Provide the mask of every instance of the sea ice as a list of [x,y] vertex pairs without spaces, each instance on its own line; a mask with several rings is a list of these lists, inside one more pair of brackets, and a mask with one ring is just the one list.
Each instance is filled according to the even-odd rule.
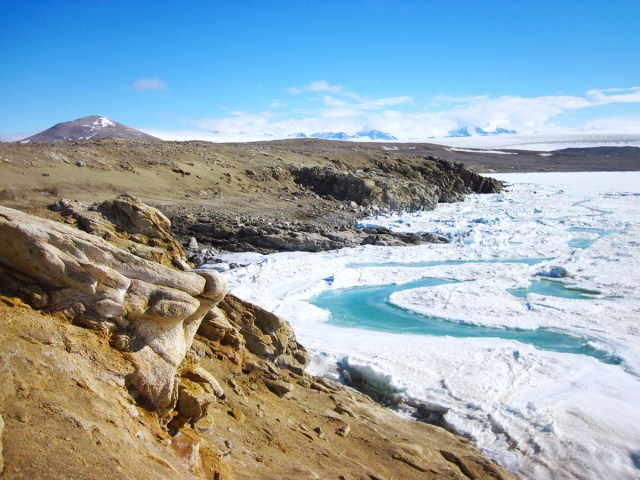
[[[640,477],[640,252],[640,172],[619,173],[561,173],[496,175],[511,185],[503,194],[469,196],[464,202],[440,205],[435,211],[387,215],[362,221],[403,231],[436,232],[451,238],[449,244],[402,247],[361,247],[321,253],[282,253],[249,259],[255,263],[225,272],[233,293],[285,317],[292,323],[299,341],[309,349],[313,357],[310,372],[336,376],[338,363],[402,394],[413,401],[448,407],[444,418],[451,428],[472,439],[485,453],[528,479],[600,478],[632,479]],[[403,290],[392,295],[389,301],[408,310],[477,325],[527,329],[545,328],[586,339],[592,347],[612,353],[622,361],[619,365],[605,363],[593,357],[538,349],[526,343],[498,338],[456,338],[377,331],[363,324],[351,329],[330,322],[330,312],[310,304],[309,300],[320,293],[344,288],[409,283],[427,277],[450,281],[437,286]],[[548,281],[562,282],[557,286],[599,292],[591,298],[572,298],[532,292],[516,297],[511,291]],[[576,239],[592,240],[577,249]]]

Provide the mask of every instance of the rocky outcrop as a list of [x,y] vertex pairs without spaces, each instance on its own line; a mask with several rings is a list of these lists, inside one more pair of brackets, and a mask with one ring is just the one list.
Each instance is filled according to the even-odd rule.
[[[198,237],[204,244],[230,251],[254,251],[262,253],[281,251],[307,251],[314,252],[353,247],[361,245],[393,246],[414,245],[425,243],[446,243],[449,239],[432,233],[422,234],[395,232],[383,227],[367,228],[344,227],[326,230],[309,223],[269,222],[258,219],[238,219],[231,216],[216,215],[207,222],[199,222],[190,227],[189,232]],[[207,254],[206,249],[197,249],[187,249],[188,260],[197,265],[212,261],[212,256]]]
[[[476,479],[511,479],[515,477],[484,457],[466,440],[424,423],[403,419],[354,390],[330,380],[295,373],[248,353],[242,368],[228,358],[226,346],[197,335],[184,364],[198,359],[199,367],[191,368],[180,384],[177,414],[168,425],[159,424],[157,415],[136,402],[124,385],[131,366],[120,352],[111,347],[105,336],[71,324],[64,317],[33,310],[17,299],[0,296],[0,416],[5,425],[1,436],[4,467],[2,478],[62,480],[70,478],[153,479],[165,480],[294,478],[299,479],[329,478]],[[224,397],[208,392],[204,378],[214,374]]]
[[171,221],[159,210],[143,203],[133,195],[123,194],[114,199],[86,206],[81,203],[63,199],[50,206],[51,210],[58,212],[67,220],[74,223],[83,231],[99,236],[139,257],[165,265],[179,268],[183,270],[191,268],[186,262],[185,254],[181,246],[171,234]]
[[330,196],[338,200],[351,201],[363,206],[377,206],[393,210],[405,210],[412,211],[422,209],[432,209],[438,204],[438,188],[432,184],[396,176],[389,173],[362,170],[354,172],[348,171],[341,171],[331,166],[323,167],[302,168],[294,172],[296,182],[310,189],[315,193],[322,196]]
[[[114,347],[123,352],[135,367],[128,379],[129,385],[164,416],[175,408],[185,421],[196,421],[206,414],[207,406],[225,393],[213,376],[199,369],[197,361],[189,360],[187,354],[199,329],[203,339],[218,342],[228,347],[229,356],[242,365],[245,347],[257,356],[301,374],[309,359],[304,348],[296,342],[294,333],[286,321],[258,307],[226,294],[227,286],[222,276],[214,270],[177,271],[138,256],[139,250],[125,251],[102,238],[60,223],[35,217],[16,210],[0,207],[0,286],[4,291],[19,295],[38,308],[62,312],[77,323],[107,332]],[[127,196],[112,202],[105,202],[98,207],[107,210],[115,223],[75,208],[77,220],[93,231],[121,245],[123,239],[108,232],[123,231],[131,235],[139,235],[135,225],[147,236],[154,238],[169,236],[162,227],[163,215]]]
[[[446,238],[430,233],[420,235],[394,232],[385,228],[359,229],[355,226],[358,219],[391,211],[433,210],[438,203],[460,201],[469,193],[497,193],[503,188],[495,179],[481,176],[467,169],[463,165],[432,157],[422,159],[406,162],[401,159],[372,162],[375,168],[368,167],[354,170],[336,166],[290,167],[289,176],[282,176],[289,184],[284,188],[299,198],[312,198],[320,204],[305,216],[315,220],[283,218],[275,220],[246,215],[241,217],[217,212],[208,216],[200,215],[186,225],[176,214],[174,230],[183,236],[193,237],[204,244],[230,251],[254,251],[265,253],[280,251],[322,251],[366,245],[395,246],[447,242]],[[197,264],[203,263],[193,250],[188,257]]]
[[354,171],[338,169],[332,166],[318,167],[304,167],[293,171],[295,181],[318,195],[330,197],[342,201],[352,201],[361,206],[374,206],[382,210],[398,210],[409,211],[434,209],[439,202],[459,201],[467,193],[497,193],[503,188],[495,179],[484,177],[467,169],[462,163],[455,163],[433,157],[427,157],[420,163],[405,164],[402,160],[377,162],[376,169],[363,169]]
[[[448,195],[454,194],[454,198],[448,201],[459,201],[459,194],[474,193],[482,194],[497,193],[503,189],[501,183],[493,178],[480,175],[466,168],[463,163],[453,162],[447,160],[430,157],[429,159],[434,160],[439,170],[445,174],[445,178],[449,181],[445,185],[449,187],[450,192],[445,188],[443,194]],[[443,189],[443,185],[436,180],[440,188]],[[440,201],[446,201],[442,197]]]
[[301,375],[310,358],[305,349],[297,342],[293,330],[288,322],[280,317],[257,306],[244,301],[232,295],[228,294],[218,306],[224,313],[226,318],[235,325],[244,340],[247,349],[256,356],[274,362],[277,366],[291,370]]
[[16,210],[0,206],[0,286],[6,291],[22,295],[35,306],[62,312],[77,322],[112,333],[115,346],[125,351],[136,369],[129,379],[130,384],[155,408],[164,415],[175,406],[178,398],[177,372],[189,349],[203,317],[222,300],[227,290],[226,282],[217,272],[209,270],[184,272],[173,270],[120,249],[103,239],[56,222],[35,217]]

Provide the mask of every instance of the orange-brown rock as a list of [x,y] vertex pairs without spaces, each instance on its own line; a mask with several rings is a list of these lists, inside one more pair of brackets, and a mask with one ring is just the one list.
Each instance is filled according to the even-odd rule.
[[184,359],[202,319],[224,296],[227,290],[226,283],[219,273],[209,270],[186,272],[176,271],[118,248],[100,237],[54,221],[42,219],[16,210],[0,207],[0,282],[1,287],[16,294],[26,292],[25,298],[30,299],[37,295],[37,306],[67,312],[71,316],[95,327],[119,335],[117,344],[129,346],[127,356],[137,368],[129,380],[148,401],[162,412],[167,414],[176,404],[178,391],[175,379],[178,368]]

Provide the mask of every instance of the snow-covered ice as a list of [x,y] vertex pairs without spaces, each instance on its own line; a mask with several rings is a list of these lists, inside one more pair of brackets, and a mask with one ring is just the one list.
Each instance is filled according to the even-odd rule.
[[477,149],[460,148],[452,147],[447,149],[449,151],[459,152],[476,153],[489,153],[496,154],[513,155],[517,155],[517,153],[515,152],[507,152],[499,150],[475,150]]
[[640,134],[614,134],[592,133],[574,133],[572,134],[530,134],[461,137],[429,138],[429,142],[452,147],[474,149],[472,148],[487,149],[507,149],[526,150],[543,152],[571,148],[612,147],[623,147],[627,146],[640,147]]
[[[250,265],[225,272],[233,293],[289,319],[300,342],[312,352],[311,373],[336,375],[336,362],[348,359],[349,366],[387,383],[410,398],[449,408],[445,418],[454,429],[472,439],[485,453],[526,478],[545,479],[580,478],[640,479],[640,172],[504,174],[494,176],[513,185],[503,194],[469,196],[464,202],[439,205],[435,211],[371,218],[362,223],[383,225],[398,231],[436,232],[451,239],[449,244],[394,248],[369,246],[322,253],[286,253],[249,257]],[[463,338],[382,332],[365,327],[347,328],[329,321],[330,313],[309,303],[313,297],[323,292],[344,288],[407,283],[426,277],[453,280],[436,286],[401,290],[391,295],[389,302],[413,311],[467,324],[526,329],[545,328],[589,339],[590,344],[621,359],[621,364],[608,364],[590,356],[542,350],[527,343],[499,338]],[[515,296],[514,291],[524,292],[537,282],[553,281],[589,293],[583,297],[567,298],[534,292]],[[514,263],[519,259],[538,259],[530,262]]]

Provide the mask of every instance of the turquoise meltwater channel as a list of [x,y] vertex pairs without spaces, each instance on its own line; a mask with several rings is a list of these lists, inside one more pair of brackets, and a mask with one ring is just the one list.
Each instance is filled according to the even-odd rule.
[[455,322],[411,312],[390,304],[388,300],[391,294],[398,291],[424,287],[431,287],[455,282],[449,280],[426,278],[400,285],[388,285],[329,290],[311,299],[310,303],[331,312],[330,323],[336,326],[369,329],[398,333],[440,336],[509,339],[532,345],[538,349],[558,352],[588,355],[608,364],[620,364],[621,360],[617,357],[593,347],[587,339],[566,334],[545,328],[532,330],[485,327]]

